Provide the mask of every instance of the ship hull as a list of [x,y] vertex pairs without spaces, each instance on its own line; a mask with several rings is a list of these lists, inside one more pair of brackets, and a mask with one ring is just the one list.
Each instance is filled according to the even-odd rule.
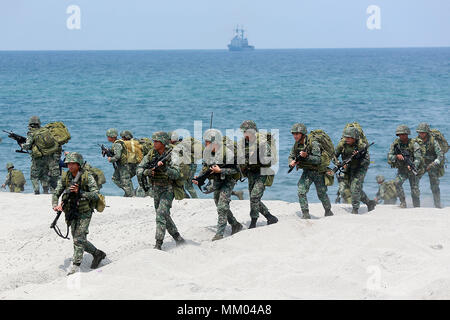
[[232,46],[228,45],[229,52],[230,51],[252,51],[254,50],[254,46],[244,46],[246,47],[238,46]]

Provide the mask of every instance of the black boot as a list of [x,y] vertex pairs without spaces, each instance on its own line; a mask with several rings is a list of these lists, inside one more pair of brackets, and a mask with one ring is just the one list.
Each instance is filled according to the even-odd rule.
[[48,187],[43,187],[43,194],[48,194],[49,192],[48,191]]
[[93,255],[93,260],[91,264],[91,269],[96,269],[101,261],[106,257],[106,254],[102,251],[97,249]]
[[374,200],[369,200],[367,204],[368,210],[369,212],[375,209],[376,203]]
[[185,243],[185,241],[178,232],[174,234],[173,237],[176,242],[177,247],[179,245],[181,245]]
[[334,215],[332,211],[330,210],[332,209],[326,209],[325,212],[325,216],[333,216]]
[[302,211],[302,219],[311,219],[311,217],[309,213],[309,210],[304,210],[306,211]]
[[40,191],[38,190],[36,191],[34,191],[35,196],[36,195],[39,195],[40,193]]
[[414,208],[415,207],[420,207],[420,199],[418,198],[412,198]]
[[353,208],[352,210],[352,214],[358,214],[358,209],[357,208]]
[[248,228],[249,229],[255,228],[256,226],[257,218],[251,218],[251,222]]
[[238,223],[233,224],[232,226],[232,230],[231,235],[232,235],[242,230],[243,228],[242,224],[238,222]]
[[278,218],[269,213],[265,216],[267,220],[267,225],[273,224],[278,222]]
[[156,240],[156,245],[155,243],[154,249],[161,250],[162,250],[162,246],[163,242],[162,240]]

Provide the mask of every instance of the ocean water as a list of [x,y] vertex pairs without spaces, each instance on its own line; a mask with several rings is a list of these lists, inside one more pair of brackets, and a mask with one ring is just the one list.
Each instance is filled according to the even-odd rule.
[[[383,174],[388,179],[394,179],[396,172],[385,161],[398,124],[407,124],[413,131],[419,122],[427,122],[450,138],[450,48],[410,48],[404,49],[349,49],[257,50],[253,52],[228,52],[224,50],[178,51],[83,51],[61,52],[0,52],[0,129],[10,130],[26,136],[28,119],[33,115],[39,115],[43,123],[62,120],[69,128],[73,138],[64,149],[81,152],[87,161],[104,170],[108,181],[102,190],[106,195],[123,195],[122,191],[111,182],[113,168],[101,155],[98,143],[108,144],[104,131],[113,126],[119,130],[130,129],[136,137],[149,137],[156,130],[186,129],[193,133],[195,121],[202,121],[204,130],[209,128],[210,114],[214,112],[214,127],[221,130],[238,128],[243,120],[254,119],[260,129],[279,129],[279,151],[280,167],[273,186],[267,189],[263,199],[276,199],[297,202],[297,184],[301,171],[295,171],[287,175],[287,157],[293,141],[289,128],[296,122],[305,123],[309,130],[321,128],[337,143],[347,122],[359,121],[368,139],[376,143],[370,150],[372,162],[363,188],[372,199],[377,191],[376,174]],[[0,179],[4,182],[6,162],[11,161],[29,177],[30,160],[28,155],[15,153],[16,143],[0,132]],[[441,180],[441,192],[444,205],[450,204],[450,179],[447,173]],[[421,180],[422,201],[424,205],[432,206],[428,177]],[[308,196],[310,203],[319,201],[313,185]],[[330,200],[334,202],[337,186],[336,182],[329,190]],[[27,181],[26,192],[32,192],[31,182]],[[246,189],[246,183],[240,183],[235,189]],[[409,197],[409,184],[405,183],[405,189]]]

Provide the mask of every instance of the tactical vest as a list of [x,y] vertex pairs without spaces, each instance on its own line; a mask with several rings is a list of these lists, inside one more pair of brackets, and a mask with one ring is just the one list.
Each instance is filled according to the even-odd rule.
[[[171,184],[171,182],[166,172],[167,165],[170,161],[170,156],[168,160],[164,162],[163,166],[161,167],[157,170],[155,170],[155,175],[153,176],[150,175],[149,178],[151,182],[157,185],[167,185]],[[148,155],[148,158],[151,162],[155,157],[159,157],[160,155],[156,149],[151,149]],[[165,153],[169,152],[171,148],[166,148]]]
[[[364,143],[357,139],[353,145],[349,145],[345,143],[345,140],[341,140],[338,144],[337,148],[335,149],[341,149],[341,156],[343,160],[347,159],[351,157],[354,151],[361,150],[363,147]],[[360,164],[360,160],[358,159],[354,159],[349,163],[348,168],[350,170],[358,168]]]
[[[413,139],[409,138],[407,144],[403,144],[399,138],[395,139],[392,145],[393,149],[397,144],[401,150],[406,150],[410,153],[411,160],[413,163],[415,159],[414,156],[414,151],[415,153],[414,147],[415,139]],[[389,158],[388,160],[388,164],[390,164],[392,168],[403,168],[403,169],[407,168],[407,164],[406,161],[400,161],[396,159],[392,162]]]
[[[78,208],[79,213],[93,212],[93,207],[89,200],[85,199],[80,199],[79,203]],[[61,177],[64,189],[64,190],[68,190],[74,178],[70,172],[70,171],[63,172]],[[81,178],[80,184],[79,185],[80,191],[89,192],[88,181],[88,171],[83,171]],[[71,201],[68,201],[69,197],[69,193],[64,192],[62,197],[63,205],[63,211],[67,213],[71,211],[70,205]]]
[[[294,150],[295,154],[299,154],[302,151],[307,152],[305,153],[311,154],[312,150],[312,142],[310,141],[309,140],[307,136],[306,135],[305,140],[303,145],[300,141],[296,141],[294,145]],[[317,171],[319,167],[320,166],[316,164],[312,164],[302,160],[302,161],[298,162],[297,167],[297,168],[309,170],[313,170]]]

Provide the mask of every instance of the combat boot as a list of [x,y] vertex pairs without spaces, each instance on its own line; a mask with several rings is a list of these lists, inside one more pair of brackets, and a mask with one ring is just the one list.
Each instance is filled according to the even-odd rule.
[[242,224],[240,223],[236,223],[232,225],[232,229],[231,234],[232,235],[242,230],[243,228]]
[[352,210],[352,214],[358,214],[358,209],[357,208],[353,208]]
[[237,198],[238,197],[239,200],[244,200],[243,194],[245,193],[241,190],[238,191],[235,191],[234,194]]
[[36,195],[39,195],[40,193],[39,189],[38,191],[34,191],[35,196]]
[[302,219],[311,219],[311,217],[309,213],[309,210],[304,210],[306,211],[302,211]]
[[183,239],[185,238],[182,238],[180,234],[178,232],[174,234],[173,237],[176,242],[177,247],[179,245],[185,244],[183,243],[187,242]]
[[67,276],[71,275],[80,271],[80,264],[73,264],[71,269],[67,274]]
[[369,212],[375,209],[376,203],[374,200],[369,200],[367,204],[368,210]]
[[249,229],[255,228],[256,226],[257,218],[251,218],[251,222],[248,228]]
[[161,250],[162,250],[162,246],[163,242],[162,240],[156,240],[156,245],[155,243],[154,249]]
[[407,205],[405,201],[401,201],[399,207],[402,208],[407,208]]
[[442,208],[440,198],[440,192],[438,193],[436,192],[435,194],[433,191],[433,196],[434,204],[435,208],[440,208],[440,209]]
[[325,214],[325,216],[333,216],[334,215],[332,211],[330,210],[332,209],[326,209]]
[[278,218],[269,213],[265,216],[267,220],[267,225],[273,224],[278,222]]
[[43,187],[43,194],[48,194],[49,192],[48,193],[49,188],[47,187]]
[[420,207],[420,199],[418,198],[414,198],[412,199],[413,201],[413,205],[416,209],[416,207]]
[[91,269],[96,269],[99,265],[99,264],[106,256],[106,254],[102,251],[97,249],[93,255],[93,260],[91,264]]
[[216,234],[212,239],[212,241],[220,240],[223,239],[223,235],[219,234]]

